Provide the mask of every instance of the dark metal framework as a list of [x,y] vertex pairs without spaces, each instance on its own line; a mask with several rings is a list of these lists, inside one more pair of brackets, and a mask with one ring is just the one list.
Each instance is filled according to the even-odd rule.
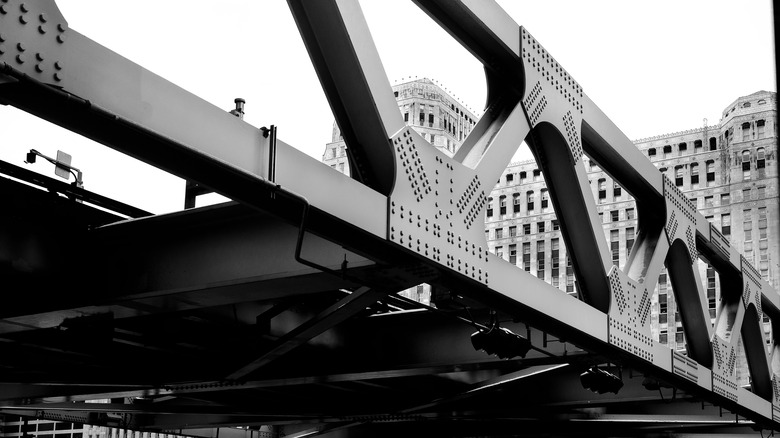
[[[489,105],[480,121],[452,159],[436,151],[403,122],[357,0],[289,0],[290,7],[347,144],[354,181],[335,172],[289,146],[71,30],[53,1],[1,0],[0,11],[0,100],[223,194],[238,203],[135,219],[99,213],[10,181],[2,183],[9,207],[0,216],[0,278],[5,297],[0,323],[3,412],[157,430],[237,424],[273,424],[337,436],[363,430],[370,434],[446,427],[449,434],[521,433],[519,427],[555,425],[562,434],[610,430],[641,431],[650,424],[713,431],[747,418],[757,427],[780,428],[779,335],[765,340],[761,319],[780,321],[780,297],[674,185],[652,166],[540,43],[496,5],[488,1],[416,0],[417,4],[485,65]],[[572,260],[582,301],[576,300],[488,252],[482,225],[488,192],[523,140],[527,140],[543,173]],[[637,200],[640,221],[637,241],[624,271],[612,266],[583,163],[586,153]],[[525,359],[495,361],[471,349],[460,308],[469,306],[476,317],[496,308],[516,331],[528,336],[535,348]],[[650,298],[663,264],[669,270],[689,347],[686,356],[657,343],[650,335]],[[589,394],[571,380],[592,364],[620,363],[627,386],[619,396]],[[724,288],[713,328],[695,262],[701,257],[717,269]],[[424,281],[443,291],[437,312],[402,300],[393,293]],[[680,389],[673,408],[638,384],[646,375]],[[742,339],[752,381],[748,388],[735,384],[737,343]],[[65,403],[110,397],[112,404]],[[690,413],[690,400],[699,400],[701,409]]]

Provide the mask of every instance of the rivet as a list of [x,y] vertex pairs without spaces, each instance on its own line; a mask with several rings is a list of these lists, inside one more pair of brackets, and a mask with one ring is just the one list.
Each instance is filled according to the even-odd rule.
[[43,68],[41,64],[36,64],[35,69],[38,73],[42,73],[43,72]]
[[64,43],[65,39],[65,36],[61,34],[62,35],[58,35],[56,38],[59,44],[60,43]]
[[20,54],[16,56],[16,60],[19,64],[23,64],[25,61],[22,55]]
[[23,52],[27,49],[26,48],[21,42],[17,44],[17,47],[18,51]]
[[48,20],[47,16],[43,13],[42,12],[39,16],[39,18],[42,23],[46,23]]
[[7,10],[5,6],[6,5],[0,5],[0,13],[4,15],[7,14]]
[[5,53],[5,49],[1,44],[0,46],[0,55],[2,55]]
[[36,53],[36,59],[39,61],[43,61],[44,59],[44,57],[42,53]]
[[39,25],[41,26],[38,26],[38,30],[40,34],[45,34],[47,32],[43,25]]
[[27,13],[29,10],[25,3],[21,3],[20,5],[20,9],[23,13]]
[[54,64],[55,69],[60,70],[63,68],[63,65],[61,61],[56,61]]
[[61,23],[57,25],[57,28],[59,32],[65,32],[67,29],[67,25],[63,23]]
[[59,73],[55,73],[54,75],[54,79],[59,82],[60,80],[61,82],[61,77]]
[[26,17],[27,16],[21,15],[19,18],[20,23],[25,24],[27,24],[28,21]]

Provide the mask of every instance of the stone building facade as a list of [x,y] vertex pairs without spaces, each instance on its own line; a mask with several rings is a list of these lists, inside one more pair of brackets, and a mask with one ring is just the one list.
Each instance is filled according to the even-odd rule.
[[[405,123],[410,126],[426,140],[446,154],[452,156],[474,127],[478,119],[474,114],[440,87],[437,83],[427,78],[422,78],[401,83],[392,86],[395,97]],[[346,146],[338,126],[334,121],[331,142],[327,144],[322,158],[323,162],[345,174],[349,175],[349,169]]]
[[[747,96],[739,97],[724,110],[720,122],[716,125],[636,140],[635,145],[697,205],[698,210],[717,227],[776,289],[780,284],[780,247],[777,147],[777,101],[775,92],[760,91]],[[486,216],[486,234],[491,251],[569,294],[576,295],[576,282],[542,175],[534,161],[511,163],[491,193]],[[622,267],[627,261],[636,236],[638,213],[634,199],[594,162],[586,158],[585,163],[614,264]],[[652,326],[654,339],[678,349],[684,349],[684,337],[670,282],[665,271],[661,274],[653,297]],[[699,262],[700,277],[707,291],[711,317],[715,318],[720,288],[717,273],[704,262]]]

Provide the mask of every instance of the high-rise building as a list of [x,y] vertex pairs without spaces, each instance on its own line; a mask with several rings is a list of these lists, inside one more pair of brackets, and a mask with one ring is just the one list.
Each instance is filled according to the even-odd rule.
[[[775,92],[760,91],[737,99],[724,110],[719,124],[674,133],[636,140],[635,144],[655,166],[695,203],[699,211],[719,229],[773,287],[780,286],[779,213],[777,147],[777,101]],[[486,234],[491,251],[567,293],[576,294],[574,276],[542,174],[533,160],[509,165],[489,197],[486,218]],[[585,164],[614,265],[622,267],[627,261],[636,236],[638,211],[634,199],[594,162],[586,158]],[[655,339],[676,349],[684,349],[684,336],[670,281],[663,270],[653,295],[652,330]],[[720,288],[716,271],[700,260],[699,272],[707,292],[711,318],[715,318]]]

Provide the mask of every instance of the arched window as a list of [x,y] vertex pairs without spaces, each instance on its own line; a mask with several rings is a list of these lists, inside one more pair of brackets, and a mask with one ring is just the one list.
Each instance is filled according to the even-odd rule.
[[534,192],[529,190],[526,194],[527,204],[527,212],[531,213],[534,209]]
[[741,155],[742,163],[743,181],[749,181],[751,178],[750,174],[751,166],[750,164],[751,154],[749,150],[744,150]]
[[691,184],[693,189],[694,189],[698,188],[699,180],[699,174],[698,167],[699,167],[698,163],[691,163],[690,166]]
[[542,212],[545,212],[548,207],[549,201],[548,190],[546,189],[541,189],[540,193],[541,197],[541,206]]
[[675,185],[679,187],[683,185],[683,166],[679,165],[675,167]]
[[500,209],[499,214],[501,215],[505,215],[506,213],[506,197],[505,195],[501,195],[499,199],[499,205]]
[[606,179],[602,178],[598,180],[598,195],[599,203],[603,203],[606,198]]
[[705,166],[706,178],[707,186],[710,186],[715,181],[714,160],[710,160],[706,161]]
[[520,211],[520,194],[518,193],[513,193],[512,198],[513,196],[513,213],[519,213]]

